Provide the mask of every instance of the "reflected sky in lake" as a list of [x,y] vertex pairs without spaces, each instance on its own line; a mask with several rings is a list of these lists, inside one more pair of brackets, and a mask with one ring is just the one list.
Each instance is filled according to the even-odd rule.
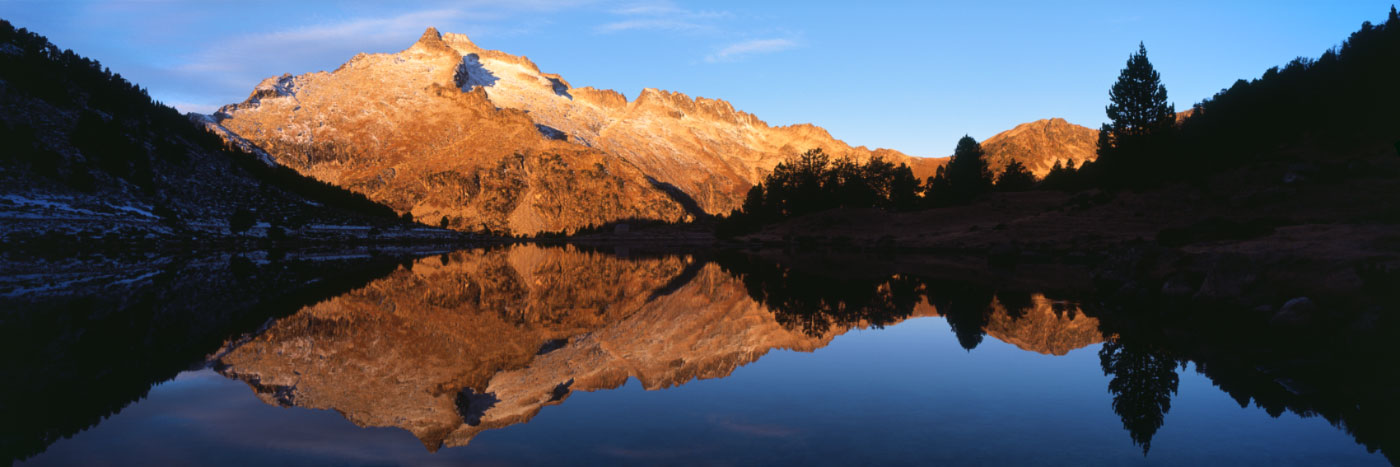
[[[731,464],[1182,465],[1386,465],[1387,461],[1320,417],[1305,418],[1288,411],[1276,418],[1253,406],[1243,408],[1189,363],[1167,362],[1179,379],[1147,453],[1124,426],[1129,409],[1118,409],[1100,354],[1105,345],[1093,319],[1065,301],[1039,295],[986,290],[950,298],[958,289],[901,276],[852,279],[841,286],[791,271],[772,274],[697,255],[626,258],[584,251],[519,247],[431,256],[271,321],[258,330],[210,351],[209,367],[182,372],[96,426],[51,444],[25,465],[188,464],[492,465],[497,464]],[[978,307],[960,299],[986,296]]]

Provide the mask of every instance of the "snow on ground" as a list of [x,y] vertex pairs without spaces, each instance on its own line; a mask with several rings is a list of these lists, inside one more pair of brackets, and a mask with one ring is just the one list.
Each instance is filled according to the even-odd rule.
[[220,136],[226,141],[230,142],[239,148],[256,156],[260,160],[269,166],[274,167],[278,165],[272,157],[272,156],[253,143],[222,126],[216,118],[209,115],[194,113],[190,113],[186,115],[197,123],[204,125],[206,129],[211,131]]
[[14,275],[0,275],[0,297],[10,298],[53,291],[67,290],[90,284],[103,287],[126,286],[154,277],[163,271],[157,270],[134,275],[128,274],[101,274],[81,273],[51,274],[47,273]]
[[90,210],[77,208],[72,207],[68,202],[60,201],[53,199],[44,199],[32,198],[20,195],[12,194],[7,195],[0,195],[0,199],[6,200],[20,208],[25,209],[33,209],[33,208],[54,210],[94,216],[98,216],[99,214]]
[[[0,217],[38,219],[61,216],[104,217],[125,217],[133,214],[152,219],[159,217],[150,210],[151,206],[138,206],[129,204],[96,203],[86,207],[74,207],[72,203],[76,200],[70,198],[30,196],[15,194],[0,195],[0,199],[8,202],[10,206],[0,203]],[[99,209],[106,212],[93,211]]]
[[477,86],[489,87],[494,85],[498,82],[500,78],[490,70],[485,67],[477,54],[468,54],[463,57],[462,63],[458,66],[456,79],[461,88],[464,92],[469,92]]
[[130,205],[113,205],[109,204],[108,206],[118,210],[131,212],[147,217],[154,218],[159,217],[152,212],[145,209],[138,208]]
[[346,230],[367,231],[371,229],[371,226],[346,225],[311,224],[309,224],[306,228],[312,230]]

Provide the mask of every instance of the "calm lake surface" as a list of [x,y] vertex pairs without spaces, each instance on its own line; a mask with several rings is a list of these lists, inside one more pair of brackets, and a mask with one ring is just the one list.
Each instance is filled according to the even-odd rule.
[[327,464],[334,465],[589,464],[1310,465],[1388,465],[1386,456],[1358,441],[1396,436],[1359,429],[1311,412],[1259,401],[1302,396],[1291,381],[1227,393],[1193,361],[1107,333],[1080,299],[891,275],[808,274],[741,254],[632,256],[565,248],[518,246],[404,258],[378,252],[226,255],[195,259],[148,258],[108,264],[109,273],[11,274],[0,285],[8,316],[3,326],[10,381],[30,381],[5,396],[5,452],[20,465],[191,465]]

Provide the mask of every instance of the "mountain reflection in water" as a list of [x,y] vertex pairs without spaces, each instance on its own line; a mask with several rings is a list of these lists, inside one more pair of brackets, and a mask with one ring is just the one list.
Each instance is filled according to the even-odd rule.
[[[529,421],[542,407],[563,402],[572,391],[612,390],[634,377],[647,389],[669,388],[697,379],[720,378],[776,349],[814,351],[850,329],[894,324],[911,317],[938,316],[938,308],[925,299],[931,285],[903,276],[876,283],[836,280],[811,284],[794,280],[767,282],[758,273],[730,275],[719,264],[681,256],[627,259],[601,253],[523,246],[507,249],[464,251],[420,260],[364,287],[309,307],[268,327],[259,337],[226,352],[215,364],[221,374],[247,381],[267,403],[336,410],[360,426],[396,426],[410,431],[429,448],[465,445],[481,431]],[[1094,320],[1036,294],[1017,297],[1014,312],[988,295],[980,304],[945,301],[977,325],[961,332],[979,335],[983,331],[1030,351],[1059,355],[1101,340]]]
[[[1133,445],[1148,453],[1153,437],[1164,424],[1187,361],[1162,348],[1101,331],[1100,321],[1073,299],[949,280],[927,280],[911,274],[792,268],[759,256],[735,252],[628,256],[575,248],[527,246],[455,251],[404,262],[391,270],[380,267],[378,278],[328,294],[293,312],[281,312],[251,335],[246,328],[229,328],[222,347],[204,349],[208,364],[221,375],[247,383],[262,402],[274,406],[331,409],[359,427],[389,427],[407,430],[430,451],[465,445],[484,432],[529,422],[548,406],[565,404],[574,393],[618,389],[634,378],[644,390],[672,388],[699,380],[725,378],[777,349],[812,353],[852,330],[894,326],[912,318],[942,317],[962,348],[973,352],[989,336],[1025,351],[1056,357],[1102,343],[1097,352],[1112,406]],[[159,372],[144,380],[145,387],[171,377]],[[751,428],[746,431],[784,432],[781,427]],[[11,455],[21,459],[35,452],[19,450]],[[894,358],[919,359],[918,355],[890,355]]]

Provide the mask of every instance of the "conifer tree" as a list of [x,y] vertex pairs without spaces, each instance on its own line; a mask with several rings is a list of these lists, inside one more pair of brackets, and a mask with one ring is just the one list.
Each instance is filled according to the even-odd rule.
[[1161,129],[1165,125],[1170,125],[1175,119],[1174,106],[1167,101],[1167,90],[1161,82],[1160,76],[1148,59],[1145,45],[1141,43],[1139,51],[1130,57],[1125,68],[1121,70],[1119,78],[1110,91],[1111,102],[1106,108],[1106,112],[1111,121],[1110,128],[1114,137],[1129,137],[1148,134]]
[[1138,52],[1131,56],[1110,91],[1110,103],[1105,110],[1110,122],[1102,127],[1099,140],[1098,160],[1108,176],[1116,178],[1113,183],[1133,183],[1143,176],[1152,156],[1160,153],[1175,122],[1176,115],[1160,76],[1148,59],[1145,45],[1140,43]]
[[977,141],[969,136],[965,136],[959,140],[954,154],[947,164],[946,176],[951,197],[953,202],[966,202],[992,190],[993,185],[993,177],[989,167],[982,147]]
[[995,186],[998,191],[1008,192],[1023,191],[1030,189],[1036,182],[1034,175],[1019,161],[1013,161],[1009,163],[998,177]]

